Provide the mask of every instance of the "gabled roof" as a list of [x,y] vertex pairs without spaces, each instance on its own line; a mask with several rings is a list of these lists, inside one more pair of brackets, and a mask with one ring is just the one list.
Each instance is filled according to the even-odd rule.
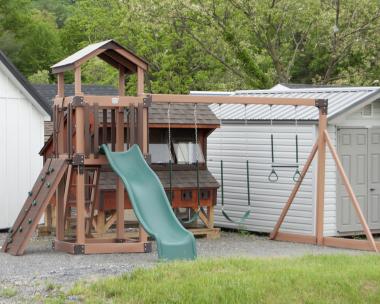
[[[261,90],[246,90],[231,92],[205,92],[199,91],[190,93],[193,95],[233,95],[240,96],[245,95],[261,97],[294,98],[303,98],[328,99],[328,118],[332,119],[349,111],[358,107],[363,106],[376,100],[380,99],[380,87],[324,87],[322,88],[311,88],[289,89],[277,90],[279,89]],[[253,105],[247,107],[246,116],[248,120],[270,120],[272,116],[272,120],[293,120],[295,117],[295,111],[293,106],[273,106],[271,114],[268,105]],[[217,116],[221,116],[222,120],[245,120],[245,111],[243,105],[223,105],[220,109],[218,105],[211,105],[210,107]],[[309,120],[314,121],[318,120],[318,110],[313,107],[309,107],[299,106],[296,113],[299,120]]]
[[92,58],[97,56],[114,67],[118,69],[120,65],[124,67],[128,73],[135,73],[138,67],[139,67],[146,71],[148,68],[148,62],[144,59],[138,56],[113,40],[107,40],[101,42],[95,43],[87,46],[57,63],[52,66],[52,73],[54,74],[66,71],[71,70]]
[[13,64],[1,50],[0,53],[0,61],[14,78],[18,81],[19,85],[24,89],[26,93],[32,97],[35,102],[35,105],[42,111],[44,115],[50,115],[52,114],[52,110],[48,103],[43,98],[32,85],[21,73]]

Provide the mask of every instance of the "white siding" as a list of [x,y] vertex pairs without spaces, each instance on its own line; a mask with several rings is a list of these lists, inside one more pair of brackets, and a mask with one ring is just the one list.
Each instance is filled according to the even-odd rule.
[[376,100],[378,101],[373,102],[373,113],[372,117],[363,117],[362,114],[362,109],[356,111],[339,120],[338,125],[340,127],[365,127],[369,128],[375,126],[380,126],[380,100]]
[[0,229],[8,228],[12,225],[20,210],[27,195],[27,193],[31,188],[42,166],[42,158],[38,153],[43,144],[43,116],[17,88],[8,77],[5,76],[0,69],[0,171]]
[[[271,170],[271,161],[270,138],[271,128],[267,125],[252,124],[248,125],[225,124],[222,128],[215,131],[208,137],[208,165],[209,169],[220,183],[220,159],[224,159],[224,177],[225,209],[233,219],[238,219],[247,209],[247,195],[245,162],[248,157],[250,164],[251,201],[253,206],[251,216],[245,223],[244,229],[261,232],[270,232],[273,228],[294,184],[292,177],[294,169],[278,169],[279,181],[275,183],[270,183],[267,178]],[[314,176],[313,172],[309,172],[285,220],[282,231],[310,234],[314,232]],[[295,163],[295,129],[293,125],[275,125],[274,140],[276,163]],[[315,127],[311,125],[298,126],[300,164],[304,164],[315,140]],[[215,222],[218,226],[235,228],[235,224],[229,222],[222,216],[220,206],[220,191],[218,191],[218,203],[215,213]]]

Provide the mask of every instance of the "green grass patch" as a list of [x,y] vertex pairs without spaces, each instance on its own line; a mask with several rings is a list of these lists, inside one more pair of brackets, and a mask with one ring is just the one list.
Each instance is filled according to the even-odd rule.
[[268,259],[238,258],[205,260],[203,259],[193,262],[162,263],[153,268],[147,269],[139,269],[131,273],[88,283],[84,282],[78,283],[70,292],[59,299],[52,299],[54,303],[62,303],[72,296],[85,303],[219,303],[380,303],[380,257],[373,255],[349,256],[342,255],[334,256],[307,256],[299,258],[274,258]]
[[17,295],[17,290],[14,288],[9,288],[5,287],[7,288],[1,288],[0,291],[0,298],[11,298]]

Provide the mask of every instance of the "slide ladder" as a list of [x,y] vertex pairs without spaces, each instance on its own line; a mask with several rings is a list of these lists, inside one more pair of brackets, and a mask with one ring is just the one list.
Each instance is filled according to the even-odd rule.
[[171,207],[164,189],[159,179],[155,173],[146,162],[140,149],[137,145],[133,145],[127,152],[111,152],[107,145],[102,145],[101,150],[106,156],[109,162],[111,167],[122,180],[128,193],[129,198],[136,216],[140,223],[144,228],[146,232],[156,240],[157,244],[158,255],[160,259],[168,260],[179,259],[196,259],[196,247],[194,235],[186,230],[179,221],[175,215]]
[[48,159],[40,173],[22,208],[1,249],[3,251],[15,255],[21,255],[23,254],[28,243],[37,227],[42,216],[66,171],[68,165],[66,161],[62,159]]

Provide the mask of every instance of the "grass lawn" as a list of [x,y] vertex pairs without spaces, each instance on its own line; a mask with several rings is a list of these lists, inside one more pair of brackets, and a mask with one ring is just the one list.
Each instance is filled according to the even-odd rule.
[[50,303],[64,303],[71,296],[80,301],[87,303],[259,303],[380,303],[380,257],[375,255],[367,255],[353,256],[337,255],[335,256],[308,256],[297,258],[273,258],[269,259],[237,258],[208,260],[200,259],[194,262],[159,263],[156,267],[148,269],[139,269],[131,273],[94,282],[87,283],[83,282],[79,283],[67,294],[63,294],[54,299],[49,300]]

